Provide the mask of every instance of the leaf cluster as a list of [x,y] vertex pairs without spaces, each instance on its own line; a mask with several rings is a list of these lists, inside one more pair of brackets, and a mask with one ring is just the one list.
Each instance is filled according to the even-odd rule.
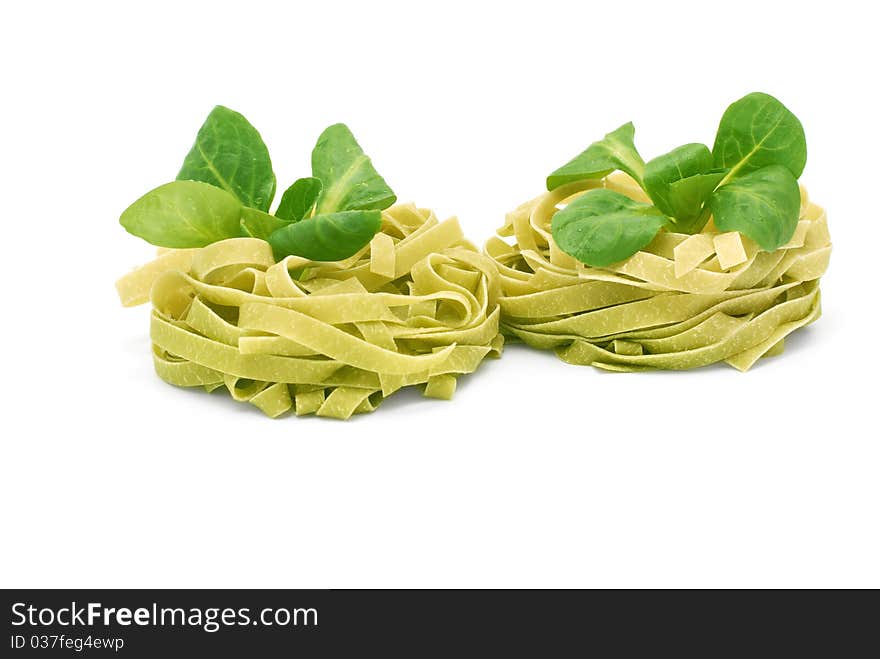
[[295,255],[318,261],[344,260],[356,253],[369,242],[381,226],[381,211],[396,202],[396,196],[374,167],[346,125],[337,123],[324,130],[313,149],[311,158],[312,176],[297,179],[286,189],[273,213],[269,211],[276,191],[276,180],[268,150],[257,130],[240,113],[218,105],[206,118],[175,180],[151,190],[128,207],[121,215],[120,222],[127,231],[159,246],[175,248],[201,247],[223,239],[246,236],[263,239],[270,243],[277,259]]
[[721,118],[713,148],[697,143],[684,145],[644,163],[634,144],[634,125],[628,122],[591,146],[547,177],[547,190],[586,179],[601,178],[616,170],[628,173],[644,190],[654,204],[641,203],[605,188],[588,191],[554,215],[550,231],[561,250],[590,266],[603,267],[624,260],[649,244],[660,230],[691,234],[701,232],[711,215],[720,231],[739,231],[756,242],[763,250],[772,251],[787,243],[794,233],[799,217],[800,193],[797,181],[806,163],[806,142],[802,124],[781,102],[769,95],[756,91],[731,104]]

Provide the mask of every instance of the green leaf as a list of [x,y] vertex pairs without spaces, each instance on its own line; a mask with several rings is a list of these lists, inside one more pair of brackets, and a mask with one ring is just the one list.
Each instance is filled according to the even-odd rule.
[[276,216],[289,221],[297,222],[307,217],[315,205],[323,187],[321,180],[313,177],[299,178],[285,191],[275,212]]
[[597,267],[605,267],[629,257],[651,242],[661,228],[667,223],[668,219],[654,206],[635,201],[624,195],[605,189],[596,189],[588,191],[554,215],[551,222],[551,234],[561,250],[586,264]]
[[361,149],[348,127],[343,124],[336,124],[327,128],[320,136],[312,153],[312,168],[313,176],[321,180],[323,187],[317,201],[315,214],[319,215],[347,210],[382,210],[392,205],[396,200],[396,196],[373,166],[370,159]]
[[240,224],[242,236],[258,238],[264,240],[268,240],[269,236],[275,231],[289,224],[289,222],[259,210],[247,207],[243,207],[241,213]]
[[796,179],[788,169],[780,165],[772,165],[745,175],[717,189],[710,199],[709,205],[713,213],[715,224],[721,231],[739,231],[758,243],[764,250],[773,251],[791,240],[799,220],[800,192]]
[[704,205],[726,174],[728,170],[720,170],[692,176],[671,183],[668,193],[674,218],[672,229],[680,233],[697,233],[702,230],[709,216]]
[[237,199],[227,192],[206,183],[193,181],[176,181],[161,186],[149,192],[136,201],[121,214],[120,223],[127,231],[157,246],[176,248],[202,247],[220,240],[239,236],[242,206]]
[[292,223],[272,233],[268,241],[272,246],[277,261],[289,255],[296,255],[316,261],[336,261],[348,258],[367,245],[381,227],[381,212],[377,210],[356,210],[315,216],[300,222]]
[[708,172],[712,169],[713,163],[712,155],[708,147],[702,144],[694,143],[684,145],[651,160],[646,165],[644,175],[645,190],[658,208],[664,213],[673,217],[677,220],[689,221],[700,214],[704,198],[694,205],[685,202],[694,202],[693,197],[689,196],[685,199],[672,195],[671,186],[674,182]]
[[243,205],[267,212],[275,193],[276,182],[267,148],[256,129],[240,114],[223,106],[216,106],[208,116],[198,133],[195,143],[186,157],[176,180],[194,180],[209,183],[225,190],[236,197]]
[[641,185],[645,165],[634,144],[634,125],[630,122],[607,134],[603,139],[592,144],[583,152],[549,175],[547,179],[547,189],[552,190],[568,183],[585,179],[600,178],[618,169],[627,173]]
[[806,163],[806,142],[803,128],[800,122],[781,102],[769,95],[757,92],[749,94],[728,107],[721,119],[713,149],[715,166],[721,168],[732,168],[725,182],[770,165],[780,165],[786,167],[796,179],[800,176]]

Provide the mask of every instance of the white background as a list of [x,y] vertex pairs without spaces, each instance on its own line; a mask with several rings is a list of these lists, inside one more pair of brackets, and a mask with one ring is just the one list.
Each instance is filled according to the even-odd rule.
[[[878,511],[877,350],[878,156],[877,39],[867,3],[713,3],[447,2],[439,3],[335,2],[5,3],[0,13],[3,214],[2,422],[0,582],[2,586],[183,587],[556,586],[625,587],[880,586]],[[268,419],[221,396],[169,388],[151,372],[147,308],[121,309],[113,285],[116,278],[152,256],[153,248],[122,231],[116,218],[141,193],[173,178],[205,115],[218,102],[240,110],[259,128],[271,151],[281,189],[308,170],[310,148],[324,125],[347,122],[401,198],[459,216],[472,239],[482,243],[502,221],[504,212],[540,192],[545,175],[607,131],[633,119],[641,152],[650,157],[687,141],[711,142],[724,107],[753,89],[774,93],[799,116],[807,129],[809,160],[802,182],[828,211],[835,250],[823,285],[825,317],[790,340],[784,356],[763,362],[746,375],[722,365],[693,372],[616,375],[563,364],[551,355],[516,346],[461,383],[454,402],[430,401],[413,392],[395,395],[376,412],[345,423],[312,418]]]

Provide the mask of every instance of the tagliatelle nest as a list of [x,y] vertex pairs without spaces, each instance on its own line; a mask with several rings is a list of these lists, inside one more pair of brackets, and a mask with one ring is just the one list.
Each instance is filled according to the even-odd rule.
[[350,258],[340,262],[315,262],[291,255],[276,264],[268,242],[251,238],[232,238],[198,249],[164,250],[155,261],[121,279],[116,285],[123,303],[129,306],[152,300],[151,335],[157,374],[168,383],[211,390],[224,386],[236,400],[250,402],[272,417],[293,409],[297,415],[310,414],[344,419],[356,413],[373,411],[382,399],[405,385],[424,385],[425,396],[451,398],[458,375],[474,371],[486,356],[499,356],[504,341],[499,333],[498,282],[494,264],[465,239],[455,218],[440,223],[431,211],[400,204],[382,212],[382,228],[369,245]]
[[[827,269],[831,248],[825,211],[808,201],[803,188],[800,220],[789,244],[768,253],[737,232],[719,233],[710,222],[701,233],[693,235],[661,232],[649,246],[624,261],[605,268],[588,267],[558,249],[551,236],[551,220],[558,207],[591,188],[606,187],[641,201],[649,201],[641,190],[627,175],[617,174],[604,179],[568,184],[528,202],[509,214],[505,224],[485,248],[499,268],[501,287],[502,331],[538,348],[553,349],[564,361],[618,371],[653,369],[686,369],[723,361],[744,372],[761,357],[781,353],[786,335],[820,317],[819,278]],[[512,235],[516,242],[513,246],[501,239]]]

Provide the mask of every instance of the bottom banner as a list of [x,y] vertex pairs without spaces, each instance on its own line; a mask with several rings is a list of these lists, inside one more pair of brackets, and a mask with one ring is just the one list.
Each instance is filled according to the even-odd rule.
[[719,652],[790,653],[799,646],[808,646],[811,652],[848,656],[861,646],[861,637],[870,631],[876,610],[874,593],[826,591],[539,591],[375,590],[2,590],[7,622],[4,656],[85,654],[109,656],[150,657],[202,656],[211,653],[244,657],[335,656],[351,652],[414,657],[441,652],[458,655],[495,654],[508,648],[521,654],[545,657],[588,653],[601,650],[603,654],[629,655],[637,651],[676,651],[711,656]]

